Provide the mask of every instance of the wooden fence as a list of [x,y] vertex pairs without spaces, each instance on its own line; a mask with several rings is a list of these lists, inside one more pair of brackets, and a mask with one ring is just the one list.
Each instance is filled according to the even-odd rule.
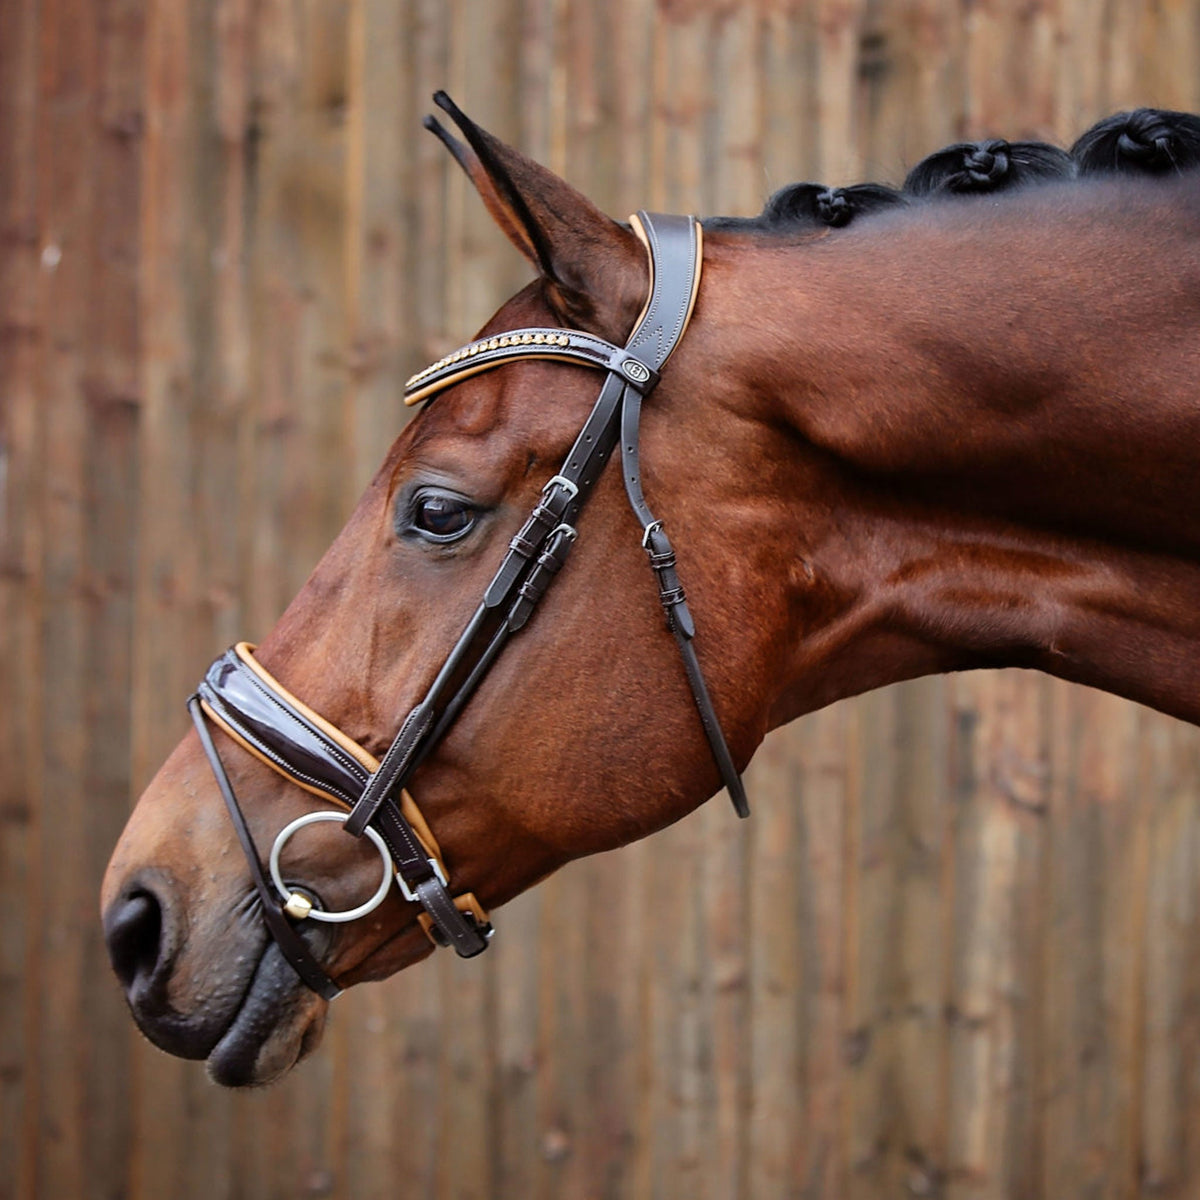
[[139,1041],[107,969],[96,916],[99,877],[131,802],[186,725],[182,701],[212,654],[240,636],[261,637],[316,562],[404,417],[397,396],[406,373],[464,340],[526,273],[419,120],[436,86],[621,216],[638,206],[707,212],[755,212],[769,190],[792,179],[897,179],[923,153],[964,135],[1044,136],[1066,143],[1101,114],[1136,103],[1200,109],[1200,11],[1192,0],[1029,0],[478,0],[0,0],[0,1198],[708,1198],[1105,1200],[1200,1196],[1200,745],[1196,731],[1106,696],[1018,672],[923,680],[834,707],[770,738],[748,776],[757,814],[742,825],[717,803],[649,842],[571,867],[507,909],[487,959],[463,964],[448,955],[340,1000],[322,1052],[275,1090],[235,1096]]

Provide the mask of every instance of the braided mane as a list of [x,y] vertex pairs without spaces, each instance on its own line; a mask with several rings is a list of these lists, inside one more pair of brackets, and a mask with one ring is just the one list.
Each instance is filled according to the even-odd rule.
[[954,144],[932,154],[914,166],[899,189],[874,182],[836,188],[810,182],[791,184],[775,192],[755,218],[713,217],[702,222],[706,229],[782,235],[825,227],[838,228],[886,208],[923,203],[934,198],[990,195],[1056,180],[1076,180],[1105,175],[1156,176],[1181,173],[1200,165],[1200,116],[1145,107],[1107,117],[1082,135],[1068,152],[1043,142],[1011,142],[996,138]]

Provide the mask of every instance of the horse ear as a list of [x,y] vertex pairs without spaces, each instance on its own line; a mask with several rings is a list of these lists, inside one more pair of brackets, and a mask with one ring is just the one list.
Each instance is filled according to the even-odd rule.
[[532,262],[544,279],[546,298],[558,317],[568,326],[581,327],[618,343],[628,334],[645,298],[649,283],[646,253],[634,234],[599,210],[586,197],[550,171],[500,141],[466,117],[444,91],[435,92],[434,102],[453,119],[467,141],[465,145],[442,127],[431,115],[424,124],[442,140],[478,191],[492,217],[514,245]]

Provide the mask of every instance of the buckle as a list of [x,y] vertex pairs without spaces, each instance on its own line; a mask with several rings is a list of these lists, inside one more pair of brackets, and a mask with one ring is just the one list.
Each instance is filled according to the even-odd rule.
[[578,486],[573,482],[561,474],[557,474],[550,479],[546,484],[543,489],[542,495],[544,499],[548,497],[553,487],[557,485],[561,486],[568,491],[568,499],[573,500],[578,494]]
[[[419,898],[415,891],[405,881],[402,874],[397,873],[396,878],[399,888],[406,899],[412,902],[419,902]],[[439,880],[443,887],[448,887],[448,881],[438,861],[431,857],[425,860],[430,867],[434,876]]]

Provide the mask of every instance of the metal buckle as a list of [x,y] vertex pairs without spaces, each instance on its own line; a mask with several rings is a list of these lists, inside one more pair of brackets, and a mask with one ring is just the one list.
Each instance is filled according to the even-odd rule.
[[[420,902],[419,898],[415,891],[409,887],[402,875],[397,872],[396,878],[399,888],[406,899],[412,902]],[[426,860],[436,877],[444,887],[448,887],[448,881],[438,861],[431,857]]]
[[579,491],[578,486],[569,479],[558,473],[550,479],[545,486],[542,494],[544,498],[548,495],[550,491],[556,484],[561,486],[567,490],[569,494],[569,499],[573,499],[577,496]]
[[642,548],[649,552],[649,540],[652,534],[662,529],[663,523],[661,520],[655,520],[644,526],[642,541]]

